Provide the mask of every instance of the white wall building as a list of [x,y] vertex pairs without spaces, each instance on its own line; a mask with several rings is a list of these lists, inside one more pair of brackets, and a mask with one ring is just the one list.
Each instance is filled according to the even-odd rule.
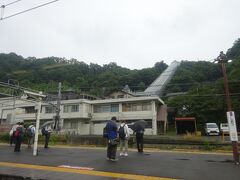
[[[103,131],[103,128],[108,120],[113,116],[117,116],[117,120],[124,120],[128,123],[131,123],[141,119],[147,120],[148,125],[144,134],[155,135],[159,133],[159,128],[165,130],[167,121],[167,117],[158,115],[164,110],[160,107],[163,107],[164,103],[159,97],[155,96],[144,96],[142,97],[136,97],[122,98],[98,100],[73,99],[69,100],[62,100],[60,108],[60,117],[63,121],[63,125],[62,132],[77,133],[75,134],[88,135],[90,134],[95,135],[102,135]],[[35,122],[36,118],[35,109],[35,102],[28,101],[10,98],[0,98],[0,111],[1,123],[14,124],[20,121],[28,122]],[[48,103],[43,103],[40,118],[40,125],[47,121],[52,121],[54,116],[56,115],[54,106],[53,106]],[[51,104],[58,104],[54,100]]]

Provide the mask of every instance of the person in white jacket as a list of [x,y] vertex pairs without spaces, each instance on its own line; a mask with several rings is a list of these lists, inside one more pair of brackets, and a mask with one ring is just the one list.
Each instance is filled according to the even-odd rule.
[[14,124],[11,129],[9,133],[10,137],[10,146],[12,146],[13,142],[15,145],[15,136],[14,135],[18,126],[20,126],[18,124]]
[[119,128],[118,132],[119,132],[120,148],[120,156],[128,156],[128,140],[130,136],[130,134],[128,126],[124,121],[122,121]]

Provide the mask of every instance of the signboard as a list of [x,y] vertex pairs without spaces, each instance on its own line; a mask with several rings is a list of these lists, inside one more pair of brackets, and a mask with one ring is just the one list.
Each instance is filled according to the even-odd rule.
[[227,117],[229,128],[230,140],[233,141],[238,141],[238,135],[236,125],[235,115],[233,111],[229,111],[228,113],[227,111]]

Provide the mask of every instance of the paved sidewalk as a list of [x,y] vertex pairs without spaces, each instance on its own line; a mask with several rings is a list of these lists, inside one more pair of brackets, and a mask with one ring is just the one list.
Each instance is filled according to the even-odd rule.
[[[116,179],[167,179],[202,179],[213,179],[224,180],[226,179],[239,180],[240,174],[239,167],[233,164],[231,154],[217,154],[173,152],[164,151],[162,152],[151,152],[140,154],[135,151],[130,151],[128,157],[119,157],[119,162],[111,162],[106,160],[106,149],[102,148],[88,148],[66,147],[68,148],[51,147],[47,149],[40,147],[38,156],[32,156],[32,149],[28,149],[23,145],[21,153],[14,153],[13,148],[6,145],[0,145],[0,174],[8,174],[29,177],[33,179]],[[61,165],[74,166],[76,169],[60,168]],[[82,168],[94,168],[91,170],[86,170]]]

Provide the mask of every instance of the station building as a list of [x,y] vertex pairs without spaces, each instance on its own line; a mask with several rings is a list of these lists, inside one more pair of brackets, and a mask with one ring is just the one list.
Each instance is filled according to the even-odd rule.
[[[144,134],[154,135],[166,132],[167,119],[166,106],[162,100],[157,96],[143,96],[137,97],[128,92],[120,91],[118,92],[114,92],[106,99],[89,98],[89,96],[68,96],[61,101],[60,110],[60,116],[62,124],[61,132],[64,133],[87,135],[102,135],[104,126],[106,125],[107,120],[111,119],[112,116],[116,116],[118,121],[125,120],[128,125],[138,120],[143,119],[148,123]],[[34,123],[36,120],[36,103],[25,99],[17,99],[9,97],[7,98],[0,98],[0,109],[1,123],[10,124],[14,124],[18,122],[25,122]],[[56,111],[55,106],[58,101],[51,101],[47,102],[42,103],[40,118],[40,125],[48,121],[53,121]]]

